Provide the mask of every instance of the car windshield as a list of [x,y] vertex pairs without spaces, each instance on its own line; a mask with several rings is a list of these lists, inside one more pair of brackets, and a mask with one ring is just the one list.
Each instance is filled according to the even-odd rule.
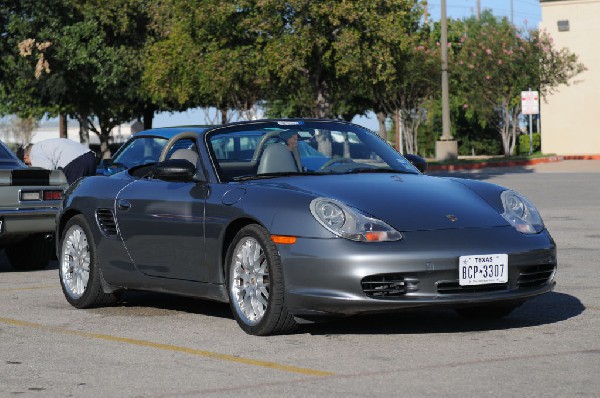
[[[128,142],[113,158],[113,163],[117,163],[122,165],[126,168],[131,168],[140,165],[157,162],[164,147],[168,141],[168,138],[149,136],[138,136]],[[175,150],[185,148],[195,148],[195,143],[189,139],[180,140],[170,149],[169,154],[173,153]]]
[[303,121],[271,121],[232,126],[218,129],[207,135],[206,141],[216,169],[221,181],[236,181],[248,179],[269,178],[285,175],[314,175],[364,173],[419,173],[417,169],[389,145],[372,132],[359,126],[343,122]]

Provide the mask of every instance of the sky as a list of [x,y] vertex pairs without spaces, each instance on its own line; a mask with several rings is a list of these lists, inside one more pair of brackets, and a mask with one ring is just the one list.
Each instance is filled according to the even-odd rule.
[[[530,28],[536,28],[541,20],[541,8],[538,0],[479,0],[480,6],[482,11],[486,9],[492,10],[492,13],[497,16],[504,16],[512,20],[515,25],[522,26],[526,26]],[[477,0],[447,0],[447,16],[458,19],[477,14]],[[441,0],[428,0],[429,6],[429,13],[433,20],[439,20],[441,13]]]
[[[521,27],[536,28],[541,20],[541,8],[538,0],[479,0],[480,4],[481,10],[490,9],[495,16],[505,16],[510,19],[512,18],[514,24]],[[179,125],[202,124],[207,124],[204,111],[194,109],[186,112],[173,114],[164,112],[156,115],[152,125],[155,127],[163,127]],[[477,13],[477,0],[447,0],[447,15],[451,18],[459,19],[468,17]],[[378,125],[376,119],[370,115],[356,117],[353,122],[364,126],[372,130],[378,130]],[[441,0],[429,0],[428,11],[432,20],[439,20],[441,13]]]

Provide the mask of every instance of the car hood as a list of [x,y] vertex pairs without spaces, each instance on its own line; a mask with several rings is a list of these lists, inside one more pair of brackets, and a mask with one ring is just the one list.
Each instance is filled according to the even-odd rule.
[[251,184],[266,185],[274,188],[299,191],[314,197],[327,197],[335,199],[384,221],[400,231],[507,226],[508,222],[489,204],[471,189],[455,180],[420,175],[400,174],[348,174],[350,175],[300,176],[255,181]]

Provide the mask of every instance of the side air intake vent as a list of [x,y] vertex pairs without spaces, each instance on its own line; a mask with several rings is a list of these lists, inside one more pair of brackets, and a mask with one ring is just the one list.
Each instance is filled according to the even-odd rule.
[[113,212],[109,209],[96,209],[96,216],[98,225],[103,234],[107,236],[116,236],[117,234],[116,221],[115,223]]

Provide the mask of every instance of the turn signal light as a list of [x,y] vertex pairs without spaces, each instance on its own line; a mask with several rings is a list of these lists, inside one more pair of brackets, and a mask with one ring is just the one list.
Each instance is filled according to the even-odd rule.
[[274,243],[281,244],[292,244],[296,243],[297,238],[292,236],[287,236],[273,235],[272,234],[271,239]]
[[369,231],[371,232],[367,232],[364,234],[366,241],[371,242],[377,242],[381,241],[385,239],[387,235],[386,232],[380,231]]

